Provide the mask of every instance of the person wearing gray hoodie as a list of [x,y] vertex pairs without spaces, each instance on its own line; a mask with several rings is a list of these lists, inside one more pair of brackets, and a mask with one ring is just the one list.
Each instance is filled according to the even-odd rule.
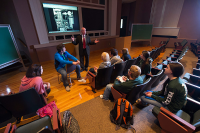
[[[97,75],[97,69],[101,69],[106,68],[111,66],[111,63],[109,58],[109,54],[107,52],[103,52],[101,55],[101,59],[104,61],[99,65],[99,68],[95,67],[94,68],[90,68],[90,70],[89,71],[93,73],[95,75]],[[88,78],[87,74],[88,76],[88,72],[85,77],[82,79],[77,81],[85,83],[87,78]]]

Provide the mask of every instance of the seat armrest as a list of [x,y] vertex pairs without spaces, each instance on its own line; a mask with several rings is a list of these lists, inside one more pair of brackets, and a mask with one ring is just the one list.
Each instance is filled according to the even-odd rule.
[[92,73],[93,72],[88,71],[88,74],[93,77],[95,77],[97,76]]
[[53,108],[53,128],[54,132],[55,130],[59,133],[60,133],[60,129],[62,129],[62,123],[60,114],[60,110],[58,108],[58,110],[55,108]]
[[[158,115],[158,119],[161,126],[164,130],[169,132],[177,130],[176,131],[177,133],[177,131],[192,133],[194,130],[195,132],[196,127],[187,122],[179,117],[172,113],[166,109],[162,107],[160,109],[160,113]],[[164,122],[161,122],[162,121]]]
[[120,98],[126,98],[126,95],[128,94],[122,93],[118,91],[112,87],[111,88],[111,92],[113,96],[115,101]]

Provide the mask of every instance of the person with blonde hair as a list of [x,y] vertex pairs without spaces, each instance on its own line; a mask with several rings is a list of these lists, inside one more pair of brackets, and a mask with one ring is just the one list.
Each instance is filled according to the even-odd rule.
[[141,74],[141,70],[140,67],[136,66],[137,65],[132,65],[128,71],[128,73],[127,77],[125,76],[120,77],[118,76],[114,82],[114,84],[109,84],[107,85],[103,95],[100,95],[100,98],[107,100],[108,100],[110,96],[111,88],[112,87],[118,91],[123,93],[127,94],[132,90],[135,85],[138,85],[143,83],[143,80],[140,75]]
[[[94,68],[90,68],[90,70],[89,71],[96,75],[97,74],[97,70],[100,69],[106,68],[111,66],[110,58],[108,53],[107,52],[103,52],[101,55],[101,59],[104,61],[99,65],[99,68],[98,68],[95,66]],[[85,83],[87,78],[89,77],[87,77],[88,73],[87,74],[83,79],[77,81]]]
[[131,58],[130,54],[129,56],[128,48],[123,48],[122,51],[122,55],[121,59],[124,61],[132,59]]

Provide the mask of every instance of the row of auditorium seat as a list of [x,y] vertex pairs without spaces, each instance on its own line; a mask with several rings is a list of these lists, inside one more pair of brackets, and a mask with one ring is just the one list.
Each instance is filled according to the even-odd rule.
[[[131,66],[132,65],[137,65],[140,60],[140,56],[136,57],[138,58],[135,58],[128,60],[125,62],[120,63],[113,65],[107,68],[99,69],[98,70],[97,75],[91,74],[93,73],[88,72],[88,78],[90,82],[92,89],[93,92],[95,92],[95,89],[100,89],[110,83],[113,83],[117,76],[127,75],[128,74],[128,70]],[[168,42],[166,44],[154,49],[151,49],[153,50],[148,52],[150,52],[150,56],[151,58],[156,59],[160,54],[160,52],[164,50]]]

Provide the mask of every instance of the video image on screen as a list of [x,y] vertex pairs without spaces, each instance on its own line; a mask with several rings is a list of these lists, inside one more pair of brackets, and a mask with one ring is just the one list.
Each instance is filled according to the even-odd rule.
[[74,6],[61,5],[57,4],[43,3],[44,16],[45,16],[47,27],[49,33],[69,32],[79,32],[80,28],[79,26],[78,7]]

